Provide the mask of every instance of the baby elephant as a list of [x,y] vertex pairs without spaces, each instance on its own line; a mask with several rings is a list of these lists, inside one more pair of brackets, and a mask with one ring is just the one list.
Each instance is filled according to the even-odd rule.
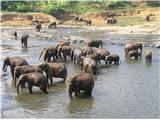
[[119,55],[115,54],[110,55],[105,57],[106,65],[109,61],[109,64],[112,64],[113,61],[115,64],[119,64],[120,63],[120,59]]
[[138,52],[138,50],[131,50],[130,52],[129,50],[128,57],[130,58],[135,57],[136,60],[138,60],[138,56],[142,57],[141,56],[141,53]]
[[21,38],[22,49],[23,47],[27,48],[27,40],[29,36],[28,34],[24,34]]
[[77,95],[81,93],[80,92],[82,89],[86,95],[91,96],[93,87],[94,87],[94,79],[92,75],[88,73],[81,73],[77,75],[76,75],[72,78],[70,79],[72,80],[67,80],[66,82],[67,86],[67,90],[70,98],[72,99],[73,98],[72,96],[73,91],[75,95],[75,96],[79,96]]
[[29,93],[32,94],[32,87],[35,86],[40,88],[44,93],[48,94],[47,90],[48,82],[46,77],[42,74],[37,72],[32,72],[34,73],[23,74],[20,76],[17,84],[17,94],[19,94],[19,86],[22,85],[24,85],[27,81],[28,85]]
[[150,50],[146,50],[145,53],[146,58],[146,62],[151,62],[152,60],[152,51]]

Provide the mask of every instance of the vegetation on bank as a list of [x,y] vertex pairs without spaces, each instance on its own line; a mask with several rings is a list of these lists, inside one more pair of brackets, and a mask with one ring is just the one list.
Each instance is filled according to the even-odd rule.
[[125,9],[128,10],[132,10],[136,8],[149,7],[147,6],[154,7],[160,7],[160,1],[132,1],[114,0],[79,0],[75,1],[71,0],[51,0],[43,1],[45,0],[35,1],[29,1],[25,0],[21,1],[6,1],[2,0],[1,3],[1,9],[2,11],[6,11],[25,12],[41,12],[53,15],[60,13],[66,13],[64,12],[75,13],[79,13],[98,12],[103,12],[109,10],[121,10]]

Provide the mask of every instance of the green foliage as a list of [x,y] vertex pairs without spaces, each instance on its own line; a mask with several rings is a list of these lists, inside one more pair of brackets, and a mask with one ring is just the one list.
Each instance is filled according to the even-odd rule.
[[[35,1],[30,1],[24,0],[26,1],[2,1],[1,4],[1,10],[4,11],[8,11],[27,12],[43,12],[48,14],[52,14],[57,13],[60,11],[62,11],[74,13],[94,12],[100,12],[108,10],[112,10],[127,9],[131,9],[137,6],[139,4],[134,4],[137,2],[118,0],[80,0],[51,0],[43,1],[45,0]],[[160,1],[144,1],[142,2],[147,4],[145,5],[152,6],[160,6]]]

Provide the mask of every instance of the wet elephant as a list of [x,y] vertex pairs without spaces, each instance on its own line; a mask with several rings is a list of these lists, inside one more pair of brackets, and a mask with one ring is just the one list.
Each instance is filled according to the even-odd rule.
[[141,56],[141,54],[137,51],[139,50],[130,50],[128,54],[129,59],[130,58],[135,57],[133,58],[138,59],[138,56],[142,57]]
[[67,90],[70,98],[72,99],[73,97],[72,98],[72,93],[76,94],[74,95],[77,96],[79,95],[81,90],[83,90],[85,95],[91,96],[92,94],[92,90],[94,86],[94,79],[92,75],[87,73],[81,73],[77,75],[76,75],[69,80],[66,81],[67,86]]
[[145,56],[146,62],[151,62],[152,60],[152,51],[150,50],[146,50],[145,52]]
[[53,27],[56,28],[57,27],[57,23],[55,22],[53,22],[49,24],[48,27],[48,28],[52,29]]
[[40,61],[42,54],[44,57],[44,61],[47,62],[51,61],[51,59],[52,57],[54,62],[56,57],[57,58],[58,58],[57,53],[58,55],[58,51],[56,47],[52,46],[48,46],[48,47],[42,49],[40,54],[39,59]]
[[110,52],[107,50],[103,48],[95,48],[94,50],[97,55],[98,61],[100,64],[101,62],[99,61],[104,60],[105,61],[106,56],[110,55]]
[[135,44],[129,43],[131,44],[126,44],[125,49],[125,56],[126,58],[130,50],[137,50],[137,52],[139,48],[142,55],[142,44],[140,43]]
[[111,54],[113,55],[106,56],[105,60],[107,65],[108,61],[109,62],[109,64],[113,64],[111,63],[114,62],[114,64],[119,64],[120,63],[120,59],[119,55],[115,54]]
[[72,49],[71,57],[73,61],[74,64],[79,64],[80,57],[82,56],[82,52],[81,49],[77,48],[76,47],[73,51]]
[[94,53],[87,55],[86,54],[86,58],[90,58],[96,61],[97,64],[99,62],[100,64],[100,59],[98,57],[97,53],[94,52]]
[[[67,56],[70,56],[72,60],[72,56],[71,55],[73,47],[69,46],[59,46],[58,49],[58,55],[63,61],[67,61]],[[62,57],[63,55],[63,59]]]
[[19,94],[19,86],[24,84],[27,83],[28,83],[28,85],[29,93],[32,94],[32,87],[35,86],[40,88],[40,91],[41,89],[44,93],[48,94],[47,90],[48,84],[47,78],[42,74],[37,72],[31,72],[33,73],[23,74],[21,75],[18,80],[17,85],[17,94]]
[[14,76],[15,86],[16,88],[16,81],[19,77],[20,75],[29,73],[34,72],[38,72],[43,74],[43,72],[40,67],[32,65],[23,65],[25,66],[21,66],[15,67],[14,72]]
[[23,47],[27,48],[27,40],[29,37],[29,35],[27,34],[23,34],[21,38],[22,49]]
[[80,63],[81,69],[82,71],[82,67],[84,71],[88,73],[96,74],[97,72],[97,66],[96,61],[90,58],[87,58],[82,56],[80,59]]
[[89,55],[94,53],[94,51],[92,47],[84,47],[86,48],[82,48],[82,55],[84,56]]
[[42,25],[38,23],[36,26],[36,31],[39,32],[40,32],[40,31],[42,27]]
[[103,47],[103,41],[101,40],[93,40],[88,42],[87,41],[87,46],[90,47],[97,47],[97,49],[100,45],[102,49]]
[[12,78],[14,78],[14,71],[15,67],[26,65],[29,65],[27,61],[24,59],[20,57],[6,57],[4,60],[3,71],[6,72],[7,70],[7,66],[11,66],[10,67]]
[[47,77],[47,81],[49,78],[50,80],[51,85],[53,82],[53,77],[59,78],[63,78],[63,81],[65,81],[67,77],[67,70],[66,66],[62,63],[43,63],[39,65],[38,66],[45,72],[46,72]]

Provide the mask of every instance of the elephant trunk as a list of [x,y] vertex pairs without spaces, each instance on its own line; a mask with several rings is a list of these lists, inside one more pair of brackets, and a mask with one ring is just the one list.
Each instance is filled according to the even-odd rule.
[[17,85],[17,94],[19,94],[19,87],[21,83],[21,79],[19,79]]
[[4,62],[3,69],[3,71],[6,72],[7,70],[7,64],[6,66]]

